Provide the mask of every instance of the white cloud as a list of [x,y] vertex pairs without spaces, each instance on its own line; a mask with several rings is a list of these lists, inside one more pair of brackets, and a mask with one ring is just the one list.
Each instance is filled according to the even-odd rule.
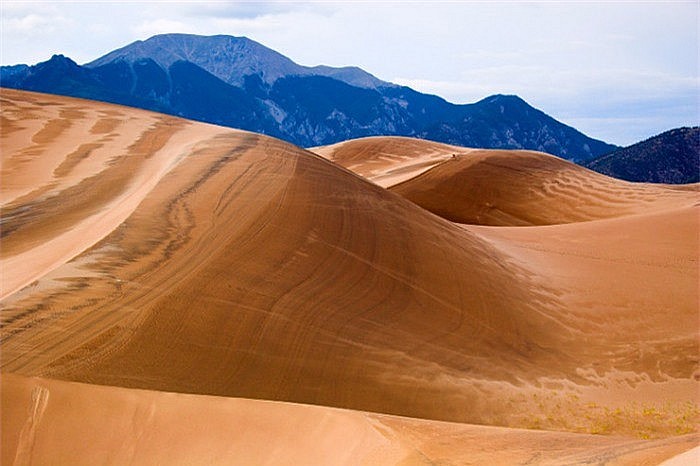
[[196,17],[227,18],[250,19],[298,10],[303,4],[286,1],[220,1],[218,2],[207,2],[187,3],[183,4],[185,14]]
[[133,27],[133,31],[140,37],[147,38],[154,35],[174,32],[189,33],[198,33],[199,31],[197,27],[191,23],[186,23],[178,20],[160,19],[148,19],[150,20],[143,21]]
[[47,5],[47,8],[30,8],[26,3],[10,2],[6,4],[3,2],[0,7],[0,13],[2,24],[2,30],[3,38],[16,36],[25,37],[31,37],[35,35],[40,37],[55,33],[63,28],[72,28],[74,25],[71,19],[67,17],[51,5]]
[[24,16],[10,19],[6,22],[6,26],[9,30],[10,33],[23,33],[21,34],[32,33],[37,29],[46,30],[47,27],[51,30],[55,29],[54,23],[50,17],[42,16],[35,14],[31,14]]

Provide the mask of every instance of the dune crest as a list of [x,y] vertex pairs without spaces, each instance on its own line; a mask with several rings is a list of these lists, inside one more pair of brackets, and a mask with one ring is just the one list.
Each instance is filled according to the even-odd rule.
[[405,137],[367,137],[338,143],[333,145],[310,148],[309,150],[331,161],[352,171],[382,187],[388,187],[410,179],[454,157],[471,153],[473,149],[450,145],[436,142]]

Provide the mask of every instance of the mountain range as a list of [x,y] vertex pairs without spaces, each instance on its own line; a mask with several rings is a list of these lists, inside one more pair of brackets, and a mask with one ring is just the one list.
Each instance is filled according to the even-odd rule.
[[0,67],[0,86],[91,99],[137,107],[224,126],[239,128],[277,137],[304,147],[324,145],[359,137],[377,135],[409,136],[463,146],[487,148],[539,150],[577,162],[582,162],[611,152],[618,147],[589,137],[558,121],[513,95],[494,95],[472,104],[453,104],[437,96],[424,94],[407,87],[386,82],[356,67],[301,66],[281,54],[245,37],[164,34],[130,44],[82,66],[62,55],[55,55],[49,60],[33,66],[22,65]]
[[700,127],[684,127],[670,130],[630,146],[618,150],[585,163],[586,167],[603,174],[628,181],[676,184],[696,183],[700,182]]

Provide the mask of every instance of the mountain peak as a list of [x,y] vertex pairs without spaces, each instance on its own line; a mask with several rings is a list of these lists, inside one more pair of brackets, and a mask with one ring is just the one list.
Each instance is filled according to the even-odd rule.
[[35,66],[40,70],[54,70],[57,72],[76,72],[80,70],[80,66],[75,62],[71,59],[61,54],[54,54],[50,59],[44,62],[39,63]]
[[306,67],[298,64],[281,54],[249,38],[224,35],[205,36],[175,33],[157,35],[145,40],[139,40],[86,64],[87,68],[94,68],[118,61],[133,63],[139,59],[150,58],[166,71],[177,61],[188,61],[200,67],[227,83],[239,87],[243,87],[246,75],[260,75],[263,81],[270,85],[282,77],[317,75],[331,77],[358,87],[372,88],[393,86],[356,67],[335,68],[327,66]]
[[520,97],[516,95],[512,94],[496,94],[487,97],[476,103],[501,104],[515,104],[522,105],[524,104],[529,106],[529,104]]
[[54,54],[50,59],[43,63],[62,63],[74,65],[77,65],[73,60],[69,58],[62,54]]

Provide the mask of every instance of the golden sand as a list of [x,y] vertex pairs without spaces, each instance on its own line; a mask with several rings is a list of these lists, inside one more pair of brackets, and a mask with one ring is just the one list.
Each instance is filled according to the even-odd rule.
[[[3,411],[3,459],[58,453],[73,463],[94,459],[73,450],[84,432],[115,429],[155,438],[104,447],[116,462],[169,460],[171,452],[161,451],[169,438],[191,438],[192,462],[213,448],[212,462],[223,462],[238,451],[241,465],[260,461],[321,463],[346,436],[357,446],[337,463],[423,461],[458,463],[468,457],[494,462],[555,461],[559,453],[577,463],[603,454],[627,464],[654,464],[697,445],[698,399],[698,194],[694,187],[676,188],[618,182],[541,153],[471,150],[403,138],[370,138],[315,150],[336,162],[268,137],[101,103],[2,89],[2,266],[1,361],[5,395],[19,408]],[[264,453],[244,452],[245,443],[202,447],[204,430],[215,431],[221,443],[232,433],[224,422],[255,423],[254,401],[241,398],[326,406],[326,408],[270,403],[258,422],[268,425],[289,418],[289,424],[250,430]],[[83,398],[114,418],[96,415],[89,425],[64,428]],[[172,419],[198,408],[190,437]],[[471,424],[560,431],[549,434],[509,429],[491,430]],[[47,429],[68,429],[60,441],[39,434]],[[149,410],[159,413],[166,412],[151,425]],[[590,433],[623,435],[624,439],[594,436]],[[273,431],[278,450],[267,448]],[[110,386],[71,384],[54,379]],[[26,439],[41,438],[41,448]]]

